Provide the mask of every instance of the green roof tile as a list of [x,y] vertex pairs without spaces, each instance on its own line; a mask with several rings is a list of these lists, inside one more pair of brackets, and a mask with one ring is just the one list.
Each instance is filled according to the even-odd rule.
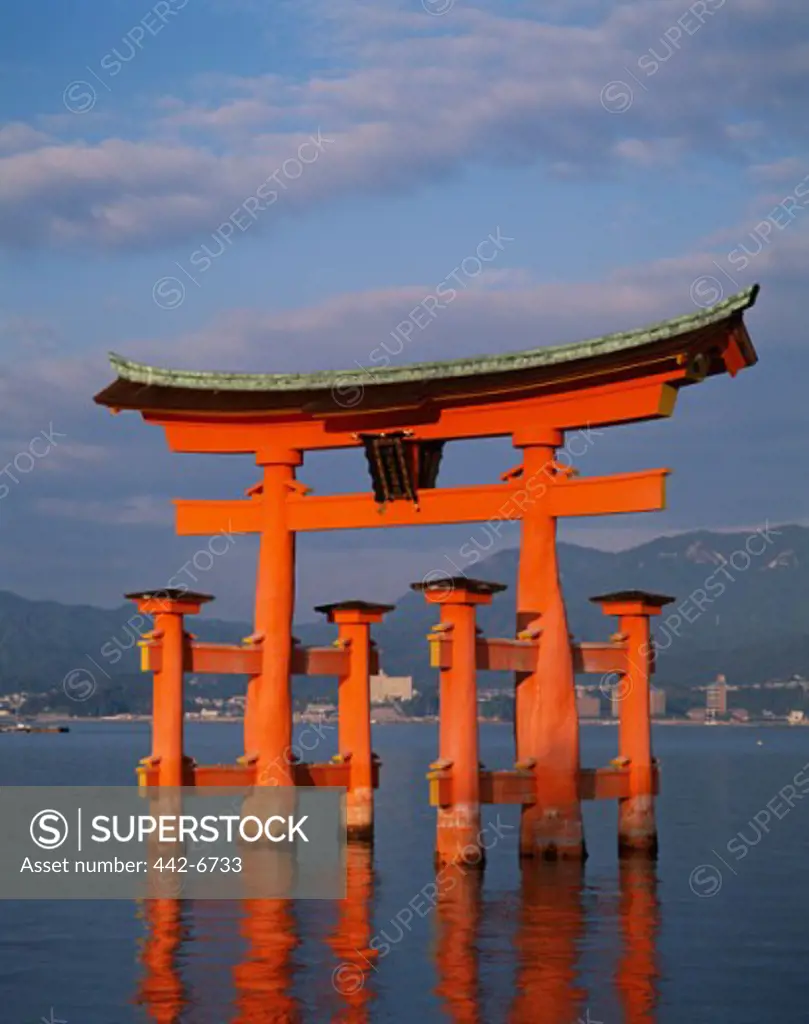
[[[629,350],[690,333],[730,319],[752,306],[760,289],[756,284],[708,308],[633,331],[611,334],[578,343],[536,348],[517,352],[373,369],[373,384],[401,384],[440,379],[457,378],[549,366]],[[139,384],[198,390],[231,391],[308,391],[326,389],[355,380],[370,371],[356,370],[326,371],[307,373],[260,373],[172,370],[134,362],[111,352],[110,361],[119,379]]]

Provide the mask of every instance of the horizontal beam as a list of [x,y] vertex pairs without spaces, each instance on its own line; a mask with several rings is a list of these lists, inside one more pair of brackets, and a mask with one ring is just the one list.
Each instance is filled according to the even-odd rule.
[[511,483],[425,490],[419,492],[419,505],[404,501],[394,501],[381,509],[372,494],[329,495],[320,497],[291,494],[287,500],[288,520],[291,529],[297,532],[305,532],[322,530],[397,527],[447,524],[521,518],[522,512],[513,499],[520,488]]
[[[476,645],[476,666],[477,670],[532,672],[536,666],[538,646],[536,641],[523,641],[508,639],[494,639],[478,638]],[[452,640],[446,635],[437,635],[429,639],[430,657],[430,666],[439,669],[447,669],[452,667]]]
[[538,641],[524,641],[509,639],[489,639],[479,638],[476,644],[476,666],[479,670],[502,671],[532,672],[536,666],[538,654]]
[[[534,494],[517,478],[505,483],[465,487],[425,489],[418,493],[418,504],[400,500],[380,506],[371,493],[362,493],[316,496],[290,492],[286,504],[289,528],[295,532],[433,525],[495,521],[517,521],[541,498],[544,491]],[[665,507],[665,480],[667,468],[640,472],[588,478],[548,477],[549,513],[556,517],[655,511]],[[198,500],[180,499],[175,501],[177,533],[182,536],[197,535],[211,536],[221,533],[257,533],[261,531],[261,498],[229,500]]]
[[[535,671],[540,641],[523,641],[511,639],[494,639],[478,638],[476,645],[476,669],[483,671],[505,671],[530,672]],[[571,643],[574,671],[578,674],[603,674],[609,672],[624,673],[627,669],[626,643],[620,642]],[[449,635],[436,634],[429,639],[431,668],[448,669],[452,667],[452,641]]]
[[[256,784],[256,764],[237,764],[197,765],[189,764],[184,771],[183,785],[193,787],[250,787]],[[350,788],[350,764],[320,763],[298,763],[291,766],[294,786]],[[139,787],[159,787],[159,765],[140,765],[137,771]],[[372,766],[372,787],[379,788],[379,762],[374,762]]]
[[[542,794],[538,793],[534,774],[528,770],[496,771],[481,770],[479,774],[480,788],[480,803],[485,804],[541,804]],[[579,776],[580,800],[622,799],[630,796],[630,768],[611,767],[591,769],[580,769]],[[452,807],[452,768],[429,773],[431,806]],[[659,794],[659,772],[656,765],[653,770],[653,795]]]
[[[591,769],[581,769],[579,774],[580,786],[580,798],[583,800],[622,799],[638,793],[630,793],[630,767],[610,767]],[[652,770],[652,795],[658,795],[660,790],[659,777],[659,770],[655,765]]]
[[[518,770],[510,771],[492,771],[483,770],[479,771],[480,804],[516,804],[523,805],[536,803],[536,785],[533,773]],[[430,784],[430,805],[440,807],[448,807],[452,805],[452,769],[430,772],[427,777]]]
[[550,491],[550,512],[555,517],[605,515],[663,510],[666,504],[665,491],[665,479],[670,471],[666,469],[656,469],[646,471],[601,477],[577,477],[557,480]]
[[[287,500],[289,528],[295,532],[306,532],[345,529],[401,527],[510,519],[515,520],[522,518],[522,507],[513,499],[523,490],[517,485],[510,483],[457,488],[430,489],[419,492],[419,506],[407,501],[391,502],[382,510],[371,493],[341,495],[309,496],[291,493]],[[197,535],[210,536],[221,533],[259,533],[261,529],[261,501],[256,499],[212,500],[175,500],[177,534],[181,536]]]
[[175,507],[176,533],[180,536],[197,535],[212,536],[226,533],[242,534],[259,533],[261,529],[261,502],[255,499],[214,500],[176,499],[173,503]]
[[[200,675],[258,675],[261,671],[262,650],[258,645],[244,646],[193,641],[185,646],[184,671]],[[303,647],[293,644],[291,672],[292,676],[329,676],[344,677],[349,673],[349,650],[332,647]],[[159,672],[162,667],[162,647],[159,641],[143,645],[142,671]],[[378,650],[371,649],[371,674],[378,672],[379,657]]]
[[571,648],[573,656],[573,669],[575,674],[603,674],[613,672],[624,674],[627,670],[627,647],[625,642],[583,642],[571,644]]
[[216,414],[143,412],[143,418],[164,428],[169,447],[174,452],[250,454],[277,446],[305,451],[360,447],[359,433],[396,429],[412,431],[413,440],[447,440],[510,436],[519,421],[537,423],[560,430],[579,430],[671,416],[677,396],[676,385],[686,379],[685,368],[656,373],[637,380],[626,380],[581,387],[581,377],[570,378],[571,390],[565,390],[565,379],[549,383],[543,391],[530,395],[514,390],[470,396],[465,399],[448,399],[446,403],[431,401],[385,410],[341,410],[335,402],[333,413],[308,414],[295,410],[286,413]]
[[[184,671],[198,675],[258,675],[261,671],[261,648],[257,645],[244,646],[193,641],[185,647]],[[493,639],[479,638],[476,644],[476,668],[482,671],[503,671],[532,672],[536,666],[538,642],[497,638]],[[291,675],[296,676],[324,676],[345,677],[349,670],[349,650],[332,647],[303,647],[297,644],[292,647]],[[626,644],[619,642],[572,643],[574,673],[581,674],[626,673]],[[429,640],[431,668],[447,669],[452,667],[452,642],[449,637],[441,636]],[[142,645],[141,669],[146,672],[159,672],[162,668],[162,646],[159,640]],[[370,672],[375,675],[379,670],[379,650],[373,647],[370,653]]]

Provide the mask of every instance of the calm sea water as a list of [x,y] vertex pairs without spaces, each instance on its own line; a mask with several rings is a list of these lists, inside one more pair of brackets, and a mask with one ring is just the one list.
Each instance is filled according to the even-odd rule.
[[[0,1021],[12,1023],[122,1024],[152,1020],[228,1024],[279,1021],[528,1021],[569,1024],[807,1021],[806,980],[809,961],[809,797],[789,807],[778,795],[809,761],[809,729],[658,727],[653,738],[663,774],[658,810],[661,850],[658,866],[618,869],[614,805],[585,805],[589,858],[583,872],[559,864],[521,873],[517,859],[515,809],[500,810],[500,834],[482,880],[461,879],[436,909],[407,914],[408,905],[426,906],[416,895],[435,878],[431,859],[435,815],[428,805],[424,773],[436,752],[437,734],[432,726],[377,726],[373,745],[384,761],[373,863],[357,855],[350,864],[350,901],[249,904],[238,902],[4,902],[0,911]],[[133,765],[149,748],[148,725],[88,722],[58,736],[0,735],[0,777],[6,785],[126,785],[134,782]],[[239,751],[240,726],[197,724],[188,726],[187,749],[200,761],[231,760]],[[507,767],[513,762],[510,726],[482,727],[482,755],[488,767]],[[615,753],[616,731],[608,727],[583,729],[583,764],[606,764]],[[385,954],[368,961],[355,953],[373,935]],[[334,737],[327,734],[315,751],[318,761],[334,753]],[[496,823],[497,812],[487,808],[486,822]]]

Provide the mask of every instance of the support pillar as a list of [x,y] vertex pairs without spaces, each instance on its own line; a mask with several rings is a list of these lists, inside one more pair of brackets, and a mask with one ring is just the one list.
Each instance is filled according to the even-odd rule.
[[650,683],[654,660],[650,628],[650,616],[660,614],[663,607],[675,599],[639,591],[625,591],[592,598],[592,602],[601,604],[603,614],[619,616],[619,633],[627,639],[627,670],[619,684],[619,759],[630,768],[630,796],[619,800],[619,857],[638,856],[653,859],[657,858],[658,844],[654,805],[654,763],[651,740]]
[[168,589],[127,594],[126,599],[135,601],[141,613],[153,616],[154,627],[149,639],[159,641],[161,649],[160,671],[154,673],[152,727],[152,762],[158,765],[158,785],[162,787],[181,787],[184,783],[186,757],[184,750],[184,685],[185,653],[187,636],[184,630],[184,614],[199,614],[202,604],[213,600],[212,596],[178,589]]
[[485,856],[481,843],[480,772],[476,678],[476,606],[490,604],[493,595],[505,589],[504,585],[460,577],[449,580],[443,579],[411,585],[413,590],[422,591],[428,603],[441,605],[440,635],[451,638],[451,666],[441,668],[439,688],[439,765],[451,774],[451,805],[438,807],[435,859],[437,866],[453,863],[482,868]]
[[556,544],[556,519],[551,513],[551,493],[560,468],[555,461],[555,450],[563,441],[562,433],[551,428],[515,431],[514,445],[523,449],[522,492],[518,492],[523,515],[517,590],[517,635],[539,627],[540,639],[536,668],[533,672],[517,673],[515,683],[515,731],[517,763],[535,771],[537,803],[523,807],[521,817],[520,856],[582,860],[586,857],[579,792],[579,728],[570,637],[559,575]]
[[264,466],[260,497],[256,499],[261,502],[261,534],[256,596],[255,638],[262,646],[262,674],[253,678],[249,687],[245,720],[245,753],[247,758],[257,762],[256,785],[293,786],[291,747],[292,741],[292,705],[291,682],[292,633],[295,591],[295,535],[288,527],[286,499],[294,485],[295,469],[302,461],[301,453],[293,450],[259,452],[258,461]]
[[373,761],[371,734],[370,672],[371,647],[370,625],[382,622],[385,614],[393,610],[394,606],[355,601],[318,606],[315,610],[326,615],[329,621],[338,625],[338,644],[349,651],[349,674],[339,679],[338,700],[338,758],[349,761],[350,782],[346,797],[346,822],[348,839],[372,843],[374,834]]

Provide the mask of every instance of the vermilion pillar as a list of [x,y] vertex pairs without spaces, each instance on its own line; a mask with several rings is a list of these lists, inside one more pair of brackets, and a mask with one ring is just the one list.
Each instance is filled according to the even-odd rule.
[[558,472],[554,451],[563,441],[561,432],[548,428],[522,428],[514,434],[514,445],[523,449],[522,490],[512,499],[523,511],[517,591],[517,634],[537,625],[541,629],[537,665],[533,672],[516,674],[515,723],[517,762],[524,765],[533,763],[537,787],[537,803],[522,808],[520,854],[529,857],[582,859],[586,856],[579,793],[579,730],[572,654],[566,613],[559,577],[556,542],[556,521],[552,506],[553,485]]
[[348,650],[348,674],[339,680],[338,701],[338,736],[339,756],[349,759],[350,783],[346,799],[346,822],[348,839],[373,841],[373,759],[371,741],[370,669],[371,649],[370,625],[382,622],[384,615],[393,610],[393,606],[356,601],[347,601],[317,607],[315,610],[328,616],[329,621],[338,625],[338,643]]
[[630,796],[619,801],[619,854],[623,856],[640,855],[652,858],[657,856],[658,843],[654,809],[654,764],[651,741],[650,682],[654,660],[650,629],[650,616],[660,614],[663,607],[675,599],[641,591],[625,591],[594,597],[592,601],[601,605],[604,614],[619,616],[619,633],[626,637],[627,665],[619,690],[619,757],[628,763]]
[[137,602],[138,611],[153,616],[155,626],[150,638],[161,645],[160,670],[154,673],[152,728],[152,759],[158,762],[159,786],[182,786],[184,781],[184,678],[186,637],[183,620],[184,614],[199,614],[202,604],[213,600],[213,596],[177,589],[167,589],[126,594],[126,598]]
[[292,707],[291,682],[292,631],[295,591],[295,535],[288,525],[287,498],[294,485],[295,468],[303,462],[300,452],[286,449],[261,451],[256,459],[264,466],[261,494],[255,499],[261,503],[261,533],[256,597],[255,634],[262,651],[262,672],[253,681],[248,693],[249,708],[246,714],[246,754],[257,759],[256,781],[258,785],[292,785]]
[[439,757],[451,774],[451,806],[437,808],[436,864],[464,864],[483,867],[484,851],[481,843],[480,793],[477,692],[476,687],[476,606],[490,604],[493,595],[505,589],[504,585],[460,577],[413,584],[412,589],[423,592],[427,603],[441,605],[441,636],[448,636],[451,642],[451,665],[440,670],[439,708]]

